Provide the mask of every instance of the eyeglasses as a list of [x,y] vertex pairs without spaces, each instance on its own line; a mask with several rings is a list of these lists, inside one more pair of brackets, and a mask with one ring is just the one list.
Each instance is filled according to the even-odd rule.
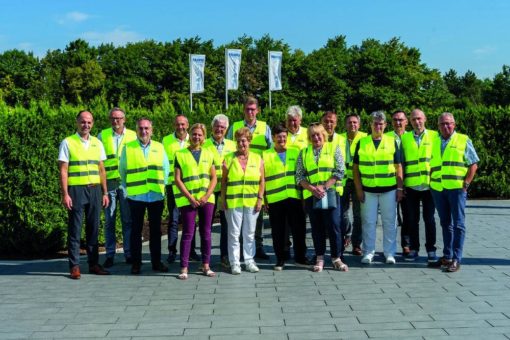
[[115,120],[122,120],[125,118],[123,117],[110,117],[110,120],[114,121]]

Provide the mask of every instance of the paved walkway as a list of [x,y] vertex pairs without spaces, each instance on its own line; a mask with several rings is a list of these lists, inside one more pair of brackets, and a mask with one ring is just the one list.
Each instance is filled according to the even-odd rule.
[[[426,267],[424,253],[417,263],[404,263],[400,257],[396,265],[385,265],[379,255],[371,266],[360,266],[358,257],[346,256],[351,271],[344,273],[331,270],[315,273],[289,265],[283,272],[273,272],[271,263],[259,262],[262,272],[254,274],[244,272],[239,277],[220,272],[215,279],[192,274],[187,282],[177,280],[178,264],[172,265],[170,274],[153,274],[148,263],[142,267],[142,276],[131,276],[129,265],[119,264],[113,267],[113,276],[101,277],[85,274],[79,282],[67,278],[67,260],[35,261],[0,261],[0,339],[23,338],[110,338],[127,339],[136,338],[237,339],[337,339],[341,338],[434,339],[510,339],[510,201],[469,201],[467,211],[467,236],[461,272],[449,274]],[[215,246],[213,263],[218,261],[218,250]],[[216,227],[213,244],[217,246],[218,236]],[[265,239],[271,239],[268,229]],[[381,248],[380,238],[376,247]]]

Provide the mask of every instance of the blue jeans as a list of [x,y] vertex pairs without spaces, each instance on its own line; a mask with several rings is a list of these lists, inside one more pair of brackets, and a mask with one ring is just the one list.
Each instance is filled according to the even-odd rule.
[[122,227],[123,247],[124,255],[126,259],[131,257],[130,238],[132,225],[129,205],[127,201],[127,194],[125,190],[119,187],[119,180],[108,180],[107,184],[108,188],[108,194],[110,202],[108,206],[104,209],[105,215],[105,226],[104,231],[105,237],[106,257],[111,258],[115,257],[116,247],[116,215],[117,207],[119,207]]
[[442,229],[444,246],[443,251],[444,257],[447,259],[453,259],[461,262],[466,229],[465,226],[465,208],[467,193],[462,189],[443,189],[443,191],[439,191],[431,190],[432,196],[439,216]]
[[167,207],[169,216],[168,229],[168,247],[169,253],[177,254],[178,229],[179,215],[179,210],[176,205],[173,190],[171,185],[166,185],[167,201]]

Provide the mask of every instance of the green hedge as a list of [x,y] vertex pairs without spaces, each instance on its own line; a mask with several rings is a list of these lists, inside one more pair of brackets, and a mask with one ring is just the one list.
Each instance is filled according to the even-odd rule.
[[[67,214],[60,204],[60,196],[57,160],[59,144],[63,138],[75,131],[75,117],[80,108],[63,104],[57,108],[52,108],[45,102],[33,102],[29,108],[9,107],[0,102],[0,254],[27,254],[34,255],[54,252],[65,247]],[[481,159],[477,176],[471,188],[470,196],[477,197],[510,198],[509,170],[510,140],[510,119],[509,108],[492,108],[474,107],[462,112],[454,112],[457,121],[458,131],[468,134],[472,139]],[[191,123],[202,122],[209,126],[213,116],[224,111],[223,107],[217,105],[207,106],[200,104],[190,114],[188,101],[182,101],[175,105],[168,101],[150,110],[143,108],[127,108],[128,127],[133,128],[136,119],[145,115],[154,121],[154,139],[161,140],[164,135],[172,132],[172,119],[178,111],[187,114]],[[99,100],[89,108],[94,113],[95,123],[93,134],[108,126],[108,104]],[[272,125],[284,119],[286,107],[277,107],[272,110],[264,109],[259,118]],[[233,120],[242,119],[242,107],[238,105],[231,105],[226,113]],[[305,125],[313,121],[318,121],[321,113],[306,112],[303,120]],[[429,128],[436,128],[438,112],[428,113]],[[368,115],[363,112],[363,130],[368,130]],[[343,124],[339,121],[339,131]]]

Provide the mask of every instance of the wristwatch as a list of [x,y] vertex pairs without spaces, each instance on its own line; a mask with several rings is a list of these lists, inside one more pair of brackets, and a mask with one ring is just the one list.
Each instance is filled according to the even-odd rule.
[[464,189],[468,189],[470,185],[470,183],[466,181],[464,181],[463,184]]

